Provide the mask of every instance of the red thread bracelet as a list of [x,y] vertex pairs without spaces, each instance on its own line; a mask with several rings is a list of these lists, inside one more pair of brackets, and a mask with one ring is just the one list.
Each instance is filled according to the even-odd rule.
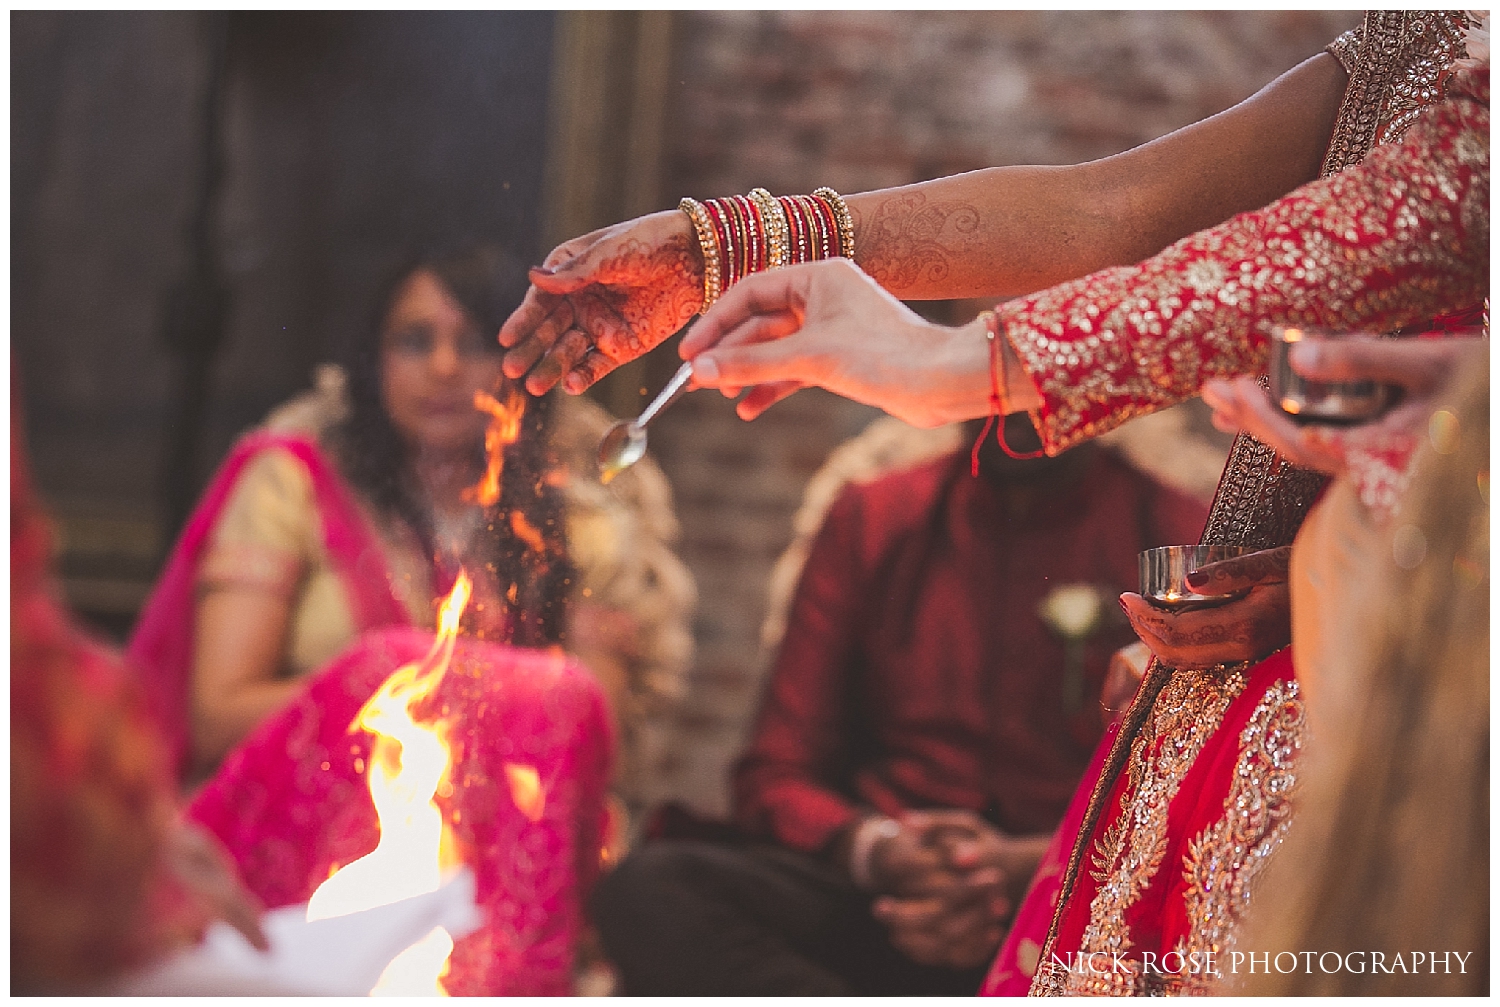
[[1001,322],[996,312],[987,310],[979,316],[984,320],[986,336],[990,351],[990,368],[991,388],[990,401],[991,411],[971,450],[971,476],[977,477],[979,473],[979,458],[981,446],[993,426],[995,430],[997,444],[1008,457],[1017,460],[1027,460],[1041,457],[1045,452],[1041,450],[1023,453],[1016,452],[1007,443],[1004,430],[1005,412],[1003,390],[1005,386],[1003,353],[1000,329]]

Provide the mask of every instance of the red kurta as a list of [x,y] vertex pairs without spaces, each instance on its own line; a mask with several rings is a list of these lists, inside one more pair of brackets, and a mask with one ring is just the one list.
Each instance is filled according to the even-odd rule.
[[[817,852],[865,806],[893,815],[912,808],[952,807],[984,812],[1002,829],[1018,834],[1055,828],[1100,734],[1099,687],[1111,652],[1134,639],[1112,597],[1137,585],[1137,552],[1147,546],[1196,541],[1207,509],[1128,466],[1109,450],[1081,460],[1082,472],[1062,485],[1039,486],[1020,508],[990,480],[969,476],[967,452],[846,490],[831,509],[809,555],[749,749],[735,771],[736,812],[740,826],[797,850]],[[1038,617],[1039,601],[1059,585],[1082,582],[1105,589],[1104,628],[1085,643],[1083,698],[1071,712],[1063,703],[1064,644]]]

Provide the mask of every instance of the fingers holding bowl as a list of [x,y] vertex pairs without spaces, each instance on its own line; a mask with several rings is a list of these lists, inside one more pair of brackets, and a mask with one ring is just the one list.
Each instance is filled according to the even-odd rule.
[[1287,583],[1260,583],[1242,597],[1220,605],[1166,611],[1136,593],[1121,594],[1120,603],[1138,636],[1166,666],[1177,668],[1208,668],[1216,665],[1259,660],[1285,645],[1290,638],[1290,609]]
[[1213,422],[1218,429],[1231,433],[1242,430],[1276,450],[1283,457],[1298,465],[1331,474],[1339,474],[1345,466],[1341,431],[1313,425],[1300,426],[1276,406],[1252,378],[1239,378],[1232,380],[1214,380],[1205,384],[1202,390],[1203,400],[1214,409]]
[[1200,594],[1220,596],[1246,592],[1260,584],[1284,583],[1287,579],[1292,546],[1288,545],[1210,562],[1187,574],[1185,578],[1186,584]]

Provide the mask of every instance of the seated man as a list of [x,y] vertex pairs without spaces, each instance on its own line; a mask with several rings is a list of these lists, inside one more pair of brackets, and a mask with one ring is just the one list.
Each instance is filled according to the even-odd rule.
[[[1147,478],[1108,449],[1087,445],[1051,459],[1008,459],[991,435],[980,452],[981,478],[971,478],[968,449],[844,490],[827,515],[806,562],[749,747],[734,771],[735,817],[743,842],[664,840],[643,846],[602,882],[591,904],[601,938],[629,994],[973,994],[1100,735],[1100,686],[1110,654],[1133,638],[1112,598],[1136,584],[1136,553],[1151,545],[1197,541],[1206,507]],[[1020,415],[1005,425],[1010,446],[1036,448],[1030,424]]]

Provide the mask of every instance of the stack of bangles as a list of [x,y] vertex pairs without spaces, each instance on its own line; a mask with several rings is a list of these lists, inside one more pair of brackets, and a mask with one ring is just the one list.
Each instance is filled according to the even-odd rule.
[[706,311],[723,292],[750,273],[834,257],[854,258],[853,218],[842,196],[826,186],[806,195],[776,197],[762,187],[746,194],[706,200],[682,199],[678,207],[690,218],[702,249],[704,261],[704,295],[702,309]]

